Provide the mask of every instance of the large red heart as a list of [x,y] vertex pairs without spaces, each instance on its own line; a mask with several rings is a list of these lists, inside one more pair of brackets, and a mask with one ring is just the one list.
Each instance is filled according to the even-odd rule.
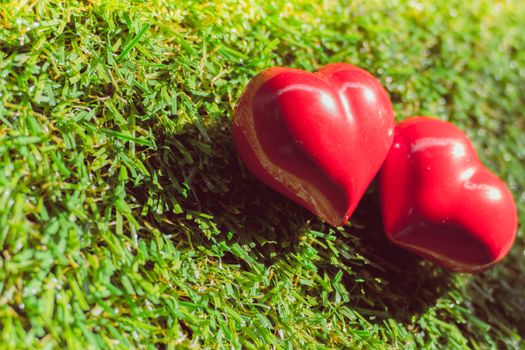
[[463,132],[450,123],[427,117],[414,117],[398,124],[395,130],[394,143],[379,175],[379,187],[384,225],[387,236],[396,244],[446,267],[458,271],[475,272],[488,267],[503,258],[510,249],[517,230],[517,210],[511,193],[504,183],[481,163],[474,148]]
[[302,205],[332,225],[337,226],[345,223],[380,167],[392,143],[394,124],[393,109],[387,93],[378,81],[368,72],[348,64],[330,64],[313,73],[289,68],[271,68],[257,75],[249,84],[241,97],[235,110],[232,130],[238,152],[245,165],[257,177],[268,186]]

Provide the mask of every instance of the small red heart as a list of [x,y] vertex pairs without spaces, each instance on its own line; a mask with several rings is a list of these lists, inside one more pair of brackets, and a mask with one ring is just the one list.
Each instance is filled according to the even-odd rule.
[[507,254],[514,240],[517,229],[517,210],[511,193],[504,183],[481,163],[471,143],[462,131],[450,123],[427,117],[413,117],[396,125],[393,145],[382,168],[379,178],[379,188],[384,225],[387,236],[396,244],[455,271],[475,272],[491,266]]
[[256,76],[249,84],[241,97],[235,110],[232,131],[239,155],[249,170],[265,184],[308,209],[332,225],[337,226],[346,222],[383,162],[392,143],[394,123],[393,109],[387,93],[381,85],[370,73],[349,64],[330,64],[313,73],[289,68],[270,68]]

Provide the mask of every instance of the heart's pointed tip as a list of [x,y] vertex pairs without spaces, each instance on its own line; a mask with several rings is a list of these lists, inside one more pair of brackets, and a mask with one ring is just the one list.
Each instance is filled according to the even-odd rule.
[[326,223],[335,228],[340,227],[346,225],[349,219],[349,216],[324,216],[318,215],[321,220]]
[[349,200],[348,206],[345,212],[340,215],[337,221],[337,225],[331,225],[335,227],[345,226],[349,221],[351,217],[355,210],[357,204],[360,200],[360,198],[354,203],[354,202]]
[[410,235],[396,234],[387,234],[388,239],[394,244],[435,264],[441,267],[456,273],[468,273],[472,274],[482,272],[492,267],[504,259],[509,250],[503,250],[498,253],[491,251],[489,247],[481,246],[470,246],[471,250],[465,252],[463,257],[459,259],[457,254],[447,254],[447,251],[454,246],[453,242],[444,252],[439,252],[435,251],[435,247],[430,247],[424,244],[417,244],[411,241]]
[[467,264],[463,264],[463,265],[455,263],[450,265],[441,262],[433,261],[433,262],[441,267],[451,271],[455,273],[460,273],[475,274],[484,272],[489,269],[493,267],[502,260],[506,256],[502,256],[498,258],[484,264],[472,264],[474,265]]

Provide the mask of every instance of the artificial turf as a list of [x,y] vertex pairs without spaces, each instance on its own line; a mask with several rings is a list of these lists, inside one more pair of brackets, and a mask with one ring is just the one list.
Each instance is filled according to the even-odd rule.
[[246,83],[259,71],[276,64],[312,70],[331,62],[350,62],[374,73],[390,93],[398,120],[421,113],[453,121],[470,135],[483,161],[509,184],[517,202],[522,226],[525,218],[525,11],[523,1],[467,0],[323,1],[246,0],[232,1],[15,1],[0,3],[0,349],[134,349],[202,348],[217,349],[302,349],[519,348],[525,346],[525,238],[522,228],[510,255],[499,265],[477,276],[451,273],[390,245],[383,235],[376,191],[373,184],[348,225],[332,229],[295,204],[268,189],[246,172],[236,155],[230,134],[231,112]]

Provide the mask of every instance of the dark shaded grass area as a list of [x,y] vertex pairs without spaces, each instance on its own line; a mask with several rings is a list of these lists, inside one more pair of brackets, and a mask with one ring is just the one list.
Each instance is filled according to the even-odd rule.
[[[199,169],[192,181],[197,185],[181,206],[196,212],[204,212],[215,218],[214,222],[223,235],[215,236],[215,240],[226,242],[231,240],[227,233],[236,232],[236,242],[242,245],[252,245],[266,268],[270,268],[280,259],[290,254],[298,252],[298,245],[307,229],[323,231],[331,228],[317,221],[309,212],[266,187],[245,171],[235,153],[235,149],[229,130],[214,128],[206,131],[215,146],[214,150],[223,149],[224,153],[203,162],[207,165]],[[364,297],[358,292],[351,298],[355,308],[370,316],[376,316],[380,319],[393,316],[397,321],[406,322],[413,315],[423,312],[449,289],[451,273],[427,263],[422,263],[421,259],[390,243],[383,233],[380,207],[374,183],[362,200],[352,219],[351,226],[339,233],[341,241],[350,247],[354,254],[360,255],[369,263],[363,266],[347,261],[351,269],[364,274],[368,277],[384,280],[389,289],[388,294],[373,286],[364,286]],[[157,168],[178,173],[191,173],[193,168],[174,169],[157,158],[151,165]],[[222,179],[221,184],[226,184],[225,193],[217,192],[209,189],[218,189],[206,178],[210,174]],[[343,278],[343,284],[350,291],[361,291],[354,278]],[[148,187],[129,188],[128,192],[133,193],[138,200]],[[184,138],[168,139],[159,143],[171,145],[175,142],[185,145]],[[198,137],[198,130],[187,131],[183,133],[190,136],[190,141]],[[330,274],[338,273],[328,265],[317,266]],[[212,248],[214,244],[204,237],[199,244]],[[243,264],[230,254],[223,260]],[[265,216],[272,217],[278,225],[268,225]],[[174,223],[180,217],[175,214],[167,218]],[[234,190],[230,191],[228,184],[235,184]],[[162,197],[162,192],[155,193],[154,197]],[[152,218],[152,222],[159,222],[159,218]],[[192,154],[191,148],[188,144],[186,148]],[[384,312],[387,308],[391,313]]]

